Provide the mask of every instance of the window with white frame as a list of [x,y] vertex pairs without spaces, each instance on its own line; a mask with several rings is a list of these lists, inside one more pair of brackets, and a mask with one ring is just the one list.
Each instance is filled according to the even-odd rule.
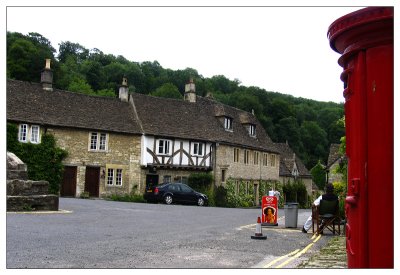
[[18,140],[21,142],[27,142],[28,140],[28,125],[26,124],[20,124],[19,127],[19,131]]
[[20,124],[19,127],[18,136],[18,140],[21,142],[27,142],[36,143],[34,144],[40,143],[40,126],[36,125]]
[[39,136],[40,130],[39,126],[35,125],[32,125],[31,128],[31,134],[30,139],[31,143],[39,143]]
[[232,118],[228,117],[225,117],[224,120],[224,126],[225,130],[232,130],[233,128],[232,122]]
[[107,135],[104,133],[100,133],[100,137],[99,150],[101,151],[105,151],[106,149],[107,139]]
[[252,124],[250,124],[249,129],[249,134],[251,137],[255,137],[256,135],[256,125]]
[[109,168],[107,171],[107,186],[122,186],[122,169],[117,169]]
[[193,155],[198,156],[203,156],[203,143],[193,143]]
[[90,147],[89,147],[91,151],[107,151],[107,144],[108,142],[106,133],[102,133],[92,132],[90,134]]
[[171,141],[169,140],[160,139],[159,141],[158,139],[158,154],[165,155],[169,155],[170,153],[170,145]]

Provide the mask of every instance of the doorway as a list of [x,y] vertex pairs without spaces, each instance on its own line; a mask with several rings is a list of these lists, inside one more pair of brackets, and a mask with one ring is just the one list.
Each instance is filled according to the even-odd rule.
[[77,170],[77,166],[64,166],[64,170],[63,179],[60,192],[60,196],[65,197],[75,197],[76,193]]
[[92,167],[88,166],[86,167],[85,180],[85,187],[84,192],[89,192],[89,196],[92,197],[99,197],[99,187],[100,171],[100,167]]

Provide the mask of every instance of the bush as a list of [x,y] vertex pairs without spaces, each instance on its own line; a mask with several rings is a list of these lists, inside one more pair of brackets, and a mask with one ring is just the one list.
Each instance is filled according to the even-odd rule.
[[226,207],[227,205],[227,190],[226,188],[222,186],[218,186],[216,189],[214,198],[215,204],[215,206],[222,207]]
[[68,154],[66,151],[56,146],[56,141],[53,135],[45,133],[41,136],[41,144],[24,143],[18,142],[18,127],[14,124],[9,123],[7,126],[7,151],[13,152],[16,155],[27,165],[28,171],[28,178],[31,180],[44,180],[49,182],[49,193],[58,195],[63,176],[63,167],[62,160],[66,158]]
[[283,185],[283,191],[285,199],[285,202],[296,202],[299,204],[299,208],[305,208],[309,205],[308,201],[308,197],[306,188],[303,182],[301,181],[294,181],[292,184],[290,180],[287,183]]
[[345,200],[347,192],[347,184],[344,182],[334,182],[333,184],[334,188],[334,192],[339,198],[339,213],[342,219],[345,219]]
[[194,173],[190,175],[188,179],[188,185],[194,189],[198,191],[207,189],[211,186],[213,179],[212,175],[209,173]]

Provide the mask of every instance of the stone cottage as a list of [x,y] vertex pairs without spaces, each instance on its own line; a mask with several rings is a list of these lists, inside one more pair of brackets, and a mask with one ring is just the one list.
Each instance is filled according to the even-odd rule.
[[303,182],[306,187],[308,194],[312,194],[313,186],[312,178],[311,174],[305,166],[301,159],[297,156],[290,147],[288,143],[277,143],[278,148],[281,155],[280,157],[279,176],[280,181],[284,184],[290,181],[299,180]]
[[335,172],[337,168],[343,160],[343,159],[339,152],[340,144],[331,144],[326,168],[327,178],[327,182],[330,183],[337,182],[341,182],[342,180],[343,175],[341,173],[337,173]]

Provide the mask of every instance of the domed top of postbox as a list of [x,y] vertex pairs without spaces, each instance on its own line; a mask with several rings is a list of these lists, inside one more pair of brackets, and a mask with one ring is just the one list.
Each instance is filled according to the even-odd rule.
[[329,27],[327,35],[332,49],[338,53],[345,54],[351,51],[369,48],[384,44],[393,43],[393,7],[368,7],[348,14],[334,21]]

